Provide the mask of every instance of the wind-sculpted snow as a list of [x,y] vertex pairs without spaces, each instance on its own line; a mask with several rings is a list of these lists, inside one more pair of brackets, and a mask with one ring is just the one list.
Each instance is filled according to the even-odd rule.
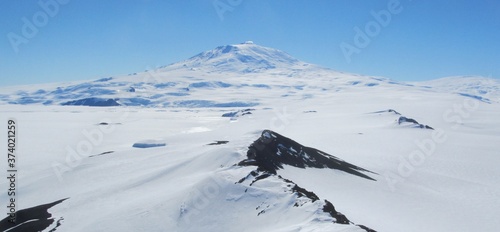
[[18,98],[15,104],[20,104],[24,105],[29,104],[33,104],[40,103],[46,101],[42,98],[38,97],[34,96],[36,97],[22,97]]
[[173,96],[177,96],[179,97],[184,96],[188,96],[191,94],[184,92],[172,92],[168,93],[165,93],[165,95]]
[[253,113],[250,111],[254,111],[256,109],[242,109],[244,110],[233,111],[235,112],[230,112],[222,114],[222,117],[236,118],[239,117],[246,115],[249,115]]
[[179,83],[171,82],[164,82],[166,83],[162,83],[154,84],[155,87],[159,89],[162,89],[176,86]]
[[490,99],[483,97],[475,95],[464,93],[459,93],[459,95],[466,97],[472,98],[478,100],[482,102],[489,103],[491,103]]
[[253,84],[250,86],[258,88],[270,89],[272,88],[268,85],[264,84]]
[[487,103],[491,103],[492,100],[496,99],[500,99],[500,80],[495,78],[491,78],[476,76],[456,76],[452,77],[447,77],[423,82],[419,82],[413,83],[417,86],[429,88],[436,91],[445,92],[455,93],[463,96],[468,97]]
[[[216,174],[202,182],[196,189],[209,190],[205,196],[202,192],[196,191],[192,194],[188,194],[184,199],[180,209],[178,224],[179,231],[263,231],[346,231],[373,231],[349,221],[342,213],[335,211],[333,205],[326,200],[322,200],[314,193],[299,186],[295,183],[278,175],[253,169],[250,167],[233,166],[221,169]],[[336,212],[332,216],[331,212]]]
[[[339,224],[357,227],[368,232],[376,232],[372,229],[363,225],[358,225],[349,220],[345,215],[337,211],[331,202],[327,200],[322,200],[313,192],[303,188],[298,185],[291,180],[286,179],[276,174],[270,173],[266,171],[253,170],[248,175],[241,179],[236,183],[246,187],[245,194],[250,194],[247,189],[259,189],[260,191],[271,192],[283,192],[279,195],[288,194],[292,196],[287,206],[289,209],[282,213],[287,216],[287,211],[292,212],[291,208],[297,208],[304,211],[309,211],[314,210],[317,214],[316,217],[320,217],[321,214],[326,213],[334,220],[330,221],[334,224]],[[267,217],[266,216],[267,211],[271,212],[276,210],[275,207],[279,205],[278,201],[274,202],[268,200],[264,205],[257,206],[256,209],[258,211],[257,216]],[[288,198],[291,196],[281,196]],[[275,191],[278,187],[279,191]],[[333,226],[330,230],[334,230]]]
[[152,104],[152,101],[148,99],[137,97],[135,98],[123,98],[118,100],[119,104],[129,106],[148,106]]
[[189,86],[189,88],[227,88],[232,86],[231,84],[219,81],[214,81],[216,82],[201,82],[191,83]]

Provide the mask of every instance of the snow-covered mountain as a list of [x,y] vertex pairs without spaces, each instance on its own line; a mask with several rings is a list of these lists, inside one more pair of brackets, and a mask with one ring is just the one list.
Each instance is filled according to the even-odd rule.
[[448,77],[424,82],[416,83],[417,85],[426,86],[440,91],[456,93],[468,97],[473,97],[477,99],[482,101],[487,102],[498,100],[499,97],[498,94],[500,91],[500,82],[498,79],[479,77],[481,76],[458,76],[456,77]]
[[[8,217],[0,222],[0,231],[282,231],[495,231],[500,225],[495,217],[499,214],[500,181],[498,146],[500,138],[500,104],[499,81],[481,77],[456,77],[416,83],[402,83],[385,78],[343,73],[303,62],[279,50],[247,42],[241,44],[221,46],[183,61],[148,71],[96,80],[0,88],[0,110],[3,122],[13,118],[18,124],[16,203],[18,224],[8,223]],[[11,200],[11,196],[2,193],[0,200],[6,206]],[[9,179],[2,178],[1,187],[7,190],[10,184]]]
[[[282,51],[276,49],[260,46],[249,41],[241,44],[221,46],[194,56],[189,59],[153,70],[123,76],[103,78],[98,80],[33,86],[9,87],[1,89],[0,103],[28,105],[32,104],[57,105],[112,106],[180,107],[251,107],[259,104],[259,99],[242,98],[240,92],[245,91],[256,92],[272,89],[271,94],[288,97],[300,94],[304,98],[327,91],[338,91],[351,89],[358,91],[369,87],[390,88],[397,86],[401,89],[408,89],[412,90],[420,88],[438,92],[449,92],[486,101],[496,101],[500,97],[498,88],[500,84],[498,80],[479,77],[456,77],[418,83],[402,83],[385,78],[364,76],[339,72],[303,62]],[[216,88],[219,95],[232,96],[230,101],[207,101],[206,95],[210,95]]]
[[188,68],[193,70],[200,69],[207,72],[224,72],[245,73],[264,72],[271,69],[287,69],[296,68],[301,69],[309,64],[302,62],[282,51],[276,49],[255,45],[252,41],[248,41],[241,44],[221,46],[209,51],[203,52],[185,61],[173,64],[165,67],[165,70],[170,70]]

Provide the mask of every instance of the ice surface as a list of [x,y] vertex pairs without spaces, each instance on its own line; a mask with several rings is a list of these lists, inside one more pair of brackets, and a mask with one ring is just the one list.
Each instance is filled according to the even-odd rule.
[[137,142],[132,145],[135,148],[144,148],[161,147],[166,146],[166,144],[164,141],[160,140],[144,140]]

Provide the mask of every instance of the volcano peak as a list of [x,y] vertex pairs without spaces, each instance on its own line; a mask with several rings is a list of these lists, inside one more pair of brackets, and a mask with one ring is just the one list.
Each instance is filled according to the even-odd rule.
[[167,66],[167,68],[176,69],[182,68],[195,69],[207,69],[207,71],[230,72],[244,73],[257,72],[284,67],[290,67],[305,64],[287,53],[277,49],[261,46],[256,44],[252,41],[248,41],[238,44],[220,46],[208,51],[202,52],[184,61]]

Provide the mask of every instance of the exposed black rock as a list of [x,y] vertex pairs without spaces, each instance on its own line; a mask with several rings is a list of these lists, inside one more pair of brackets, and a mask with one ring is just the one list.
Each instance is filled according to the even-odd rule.
[[71,105],[76,106],[90,106],[105,107],[116,106],[120,106],[120,105],[117,101],[117,99],[112,99],[94,98],[87,98],[83,99],[71,101],[70,101],[63,103],[60,105],[67,106]]
[[93,157],[100,156],[113,153],[115,151],[106,151],[108,152],[103,152],[99,154],[89,156],[89,157]]
[[244,166],[257,164],[260,170],[269,172],[275,174],[278,169],[282,169],[284,165],[288,165],[301,168],[311,167],[312,168],[327,168],[340,170],[366,179],[375,180],[362,172],[374,173],[372,172],[344,161],[336,157],[316,149],[304,146],[290,139],[270,130],[264,130],[260,138],[253,142],[249,147],[247,154],[248,159],[243,161],[238,164]]
[[[20,210],[16,212],[15,223],[11,223],[11,217],[9,216],[0,221],[0,231],[18,232],[35,231],[42,231],[46,229],[53,224],[55,220],[52,216],[47,210],[67,199],[65,198],[54,202]],[[62,218],[58,219],[55,227],[50,231],[55,231],[57,227],[61,225]]]
[[260,164],[254,159],[246,159],[241,161],[236,165],[241,166],[257,166]]
[[403,116],[401,116],[400,118],[399,116],[398,123],[399,124],[406,122],[416,124],[420,124],[417,121],[411,118],[407,118]]
[[224,117],[229,117],[231,118],[238,117],[250,114],[252,114],[251,110],[252,111],[256,110],[254,109],[243,109],[245,110],[240,110],[232,112],[225,113],[221,116]]
[[401,113],[397,112],[398,111],[391,109],[387,109],[389,110],[377,111],[372,113],[387,113],[385,112],[393,113],[397,115],[401,115]]
[[363,225],[358,225],[360,224],[356,225],[368,232],[377,232],[377,231]]
[[116,125],[121,125],[121,123],[111,123],[105,122],[101,122],[95,125],[100,126]]
[[389,109],[388,112],[392,112],[397,115],[402,115],[400,113],[395,110],[391,109]]
[[[336,223],[343,224],[355,224],[349,220],[345,215],[337,211],[336,210],[332,203],[327,200],[325,200],[325,204],[323,208],[323,211],[330,214],[332,217],[336,219]],[[368,232],[376,232],[376,231],[370,228],[363,225],[356,225],[359,227],[363,229]]]
[[386,110],[374,112],[372,112],[376,114],[385,113],[390,112],[388,113],[393,113],[400,116],[397,120],[399,126],[400,124],[406,123],[413,124],[413,126],[417,128],[428,129],[434,130],[434,128],[430,127],[430,126],[418,123],[415,119],[409,118],[404,116],[400,113],[395,110],[391,109]]
[[219,145],[226,144],[230,141],[215,141],[215,142],[207,144],[208,145]]
[[255,177],[259,175],[259,173],[255,171],[250,172],[246,177],[245,177],[239,180],[237,183],[241,183],[248,179],[252,176]]
[[[269,173],[263,173],[263,174],[256,176],[256,178],[250,183],[250,187],[251,186],[256,182],[260,180],[264,179],[272,175]],[[252,173],[253,175],[253,172]]]
[[351,223],[344,214],[341,213],[335,210],[335,208],[332,203],[327,200],[325,200],[325,204],[323,208],[323,211],[330,214],[332,217],[336,219],[336,223],[343,224],[349,224]]
[[430,127],[431,126],[421,124],[419,123],[415,120],[411,118],[403,117],[405,116],[400,116],[398,119],[398,124],[401,125],[403,123],[409,123],[413,124],[417,127],[424,129],[429,129],[434,130],[434,128]]
[[312,202],[319,200],[319,197],[313,192],[307,191],[306,189],[302,188],[295,184],[292,188],[292,190],[293,192],[298,194],[299,197],[306,197],[312,200]]

